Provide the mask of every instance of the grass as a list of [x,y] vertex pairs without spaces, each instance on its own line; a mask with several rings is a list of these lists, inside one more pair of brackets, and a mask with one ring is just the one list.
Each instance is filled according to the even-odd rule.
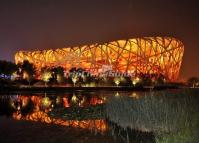
[[145,132],[153,132],[156,137],[156,143],[194,143],[198,141],[197,135],[199,132],[199,90],[187,90],[168,92],[170,91],[158,92],[149,92],[145,94],[145,96],[137,98],[128,97],[128,96],[111,97],[108,102],[106,106],[106,113],[109,120],[115,123],[124,129],[130,128],[134,130]]

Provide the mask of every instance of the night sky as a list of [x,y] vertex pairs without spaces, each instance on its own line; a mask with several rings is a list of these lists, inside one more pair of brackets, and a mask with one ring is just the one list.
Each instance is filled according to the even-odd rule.
[[14,53],[19,50],[30,50],[56,48],[86,44],[91,44],[94,42],[105,42],[120,39],[132,38],[144,36],[171,36],[179,39],[185,44],[185,53],[181,73],[181,78],[187,78],[191,76],[199,76],[199,5],[197,0],[117,0],[12,0],[0,0],[0,60],[7,60],[14,61]]

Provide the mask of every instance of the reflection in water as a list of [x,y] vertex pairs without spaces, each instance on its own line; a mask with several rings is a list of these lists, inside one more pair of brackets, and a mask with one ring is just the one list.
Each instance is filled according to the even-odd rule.
[[95,120],[80,120],[82,121],[74,120],[64,120],[56,118],[49,117],[48,112],[51,111],[56,108],[62,108],[79,107],[77,108],[86,107],[92,105],[94,106],[100,104],[104,103],[104,97],[90,96],[84,96],[72,94],[72,95],[68,94],[70,95],[58,96],[27,96],[4,96],[0,97],[0,102],[5,104],[1,104],[3,109],[5,109],[4,112],[8,111],[12,113],[6,115],[11,116],[15,119],[18,120],[26,120],[30,121],[41,122],[51,124],[74,127],[92,130],[96,130],[100,132],[104,132],[105,131],[107,127],[105,122],[106,121],[101,119]]
[[76,120],[62,120],[60,119],[50,118],[46,112],[40,111],[34,111],[34,112],[25,116],[22,116],[19,112],[15,112],[13,115],[13,118],[17,120],[24,120],[40,122],[51,124],[54,124],[58,125],[74,127],[76,128],[80,128],[92,130],[96,130],[100,132],[102,132],[106,131],[106,125],[105,120],[84,120],[80,121]]
[[117,97],[120,96],[119,92],[116,92],[115,96]]
[[138,99],[140,96],[135,92],[134,92],[129,96],[136,99]]
[[[47,123],[48,124],[54,124],[63,126],[67,126],[86,129],[104,133],[110,133],[117,141],[120,140],[124,143],[134,142],[135,143],[154,143],[157,141],[163,141],[174,142],[173,139],[180,143],[179,139],[187,142],[191,142],[190,139],[196,139],[199,133],[198,110],[198,102],[199,100],[197,91],[191,92],[187,94],[187,92],[180,93],[158,92],[146,93],[132,92],[134,93],[126,92],[112,92],[102,94],[89,92],[85,94],[75,93],[63,95],[44,95],[40,96],[36,95],[24,96],[0,96],[0,115],[5,115],[10,116],[17,120],[24,120]],[[98,113],[103,112],[103,116],[95,116],[97,115],[102,115]],[[107,120],[103,120],[105,117]],[[191,95],[193,96],[186,96]]]
[[[111,92],[109,94],[91,93],[82,94],[78,93],[74,93],[62,95],[28,95],[29,96],[23,95],[18,96],[11,95],[13,96],[0,96],[0,115],[5,115],[10,116],[16,120],[24,120],[29,121],[40,122],[48,124],[53,124],[63,126],[86,129],[97,132],[103,133],[105,132],[112,135],[116,140],[120,140],[124,143],[125,142],[129,142],[130,140],[136,143],[141,142],[146,143],[143,139],[151,140],[152,135],[147,133],[145,134],[135,131],[128,130],[124,129],[119,126],[108,121],[104,119],[104,116],[98,116],[101,108],[105,106],[104,104],[111,99],[109,95],[116,97],[117,101],[124,96],[132,97],[137,99],[140,94],[134,93]],[[75,118],[66,118],[66,115],[71,115]],[[106,112],[103,108],[102,112]],[[54,117],[51,113],[54,113]]]

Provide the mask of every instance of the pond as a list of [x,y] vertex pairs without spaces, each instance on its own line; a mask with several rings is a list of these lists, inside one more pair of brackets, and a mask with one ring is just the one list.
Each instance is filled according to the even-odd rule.
[[[169,142],[184,143],[189,142],[193,143],[197,141],[197,137],[199,133],[199,94],[198,90],[189,89],[185,90],[173,90],[142,92],[106,91],[94,91],[90,92],[86,91],[77,91],[60,94],[54,93],[21,94],[15,95],[0,95],[0,116],[6,116],[10,119],[20,121],[27,121],[35,123],[39,122],[51,126],[55,125],[60,126],[74,128],[78,130],[85,130],[92,134],[96,135],[98,134],[112,138],[111,142],[131,143],[165,143]],[[110,140],[103,139],[107,142],[110,142]],[[50,130],[46,132],[51,132]]]

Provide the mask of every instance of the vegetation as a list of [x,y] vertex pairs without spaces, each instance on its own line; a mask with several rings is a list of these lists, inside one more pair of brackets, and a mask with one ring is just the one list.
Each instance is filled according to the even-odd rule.
[[109,120],[115,123],[121,127],[125,129],[129,128],[140,131],[145,132],[153,132],[156,137],[156,143],[168,143],[172,142],[175,143],[186,143],[191,141],[191,143],[196,143],[198,140],[197,136],[199,132],[199,104],[198,106],[199,98],[199,91],[190,90],[186,90],[182,92],[161,92],[155,93],[153,92],[149,93],[142,97],[135,98],[124,96],[111,97],[109,101],[106,106],[106,113]]
[[13,73],[17,71],[17,67],[14,63],[6,61],[0,61],[0,75],[3,74],[4,75],[11,76]]
[[48,113],[50,117],[59,118],[59,119],[68,120],[89,120],[93,119],[91,120],[98,119],[105,119],[104,108],[104,106],[102,105],[95,105],[97,106],[81,107],[83,108],[76,107],[72,107],[64,109],[62,108],[58,109],[54,109],[54,110]]
[[45,82],[45,85],[47,85],[47,84],[50,80],[52,78],[52,74],[50,70],[51,69],[49,69],[46,67],[45,67],[41,69],[41,80]]
[[195,88],[193,87],[199,87],[199,78],[195,77],[190,77],[192,78],[189,78],[187,82],[188,86]]
[[69,83],[73,83],[73,86],[77,86],[75,85],[86,87],[95,86],[97,82],[98,82],[96,77],[92,76],[91,73],[90,73],[87,71],[81,68],[73,68],[69,70],[69,78],[68,76]]
[[18,68],[17,67],[14,63],[6,61],[0,61],[0,90],[3,90],[5,86],[8,86],[6,85],[11,86],[13,84],[12,81],[14,76],[13,76],[16,72]]
[[[41,72],[36,70],[35,66],[27,60],[22,63],[17,64],[17,65],[11,62],[4,61],[0,61],[0,84],[3,85],[10,85],[14,83],[16,85],[41,85],[45,84],[54,85],[58,85],[62,84],[63,85],[76,86],[80,87],[80,86],[84,87],[107,86],[125,86],[140,87],[151,86],[149,87],[169,85],[171,84],[167,83],[167,79],[161,74],[146,74],[140,73],[133,77],[119,73],[111,71],[108,71],[104,73],[100,73],[99,75],[93,75],[84,69],[80,68],[72,67],[74,68],[69,69],[68,73],[66,72],[64,68],[60,66],[58,67],[45,67],[41,69]],[[198,87],[199,85],[199,78],[193,77],[187,81],[187,85],[191,87]],[[178,86],[178,85],[174,83],[174,84]]]
[[[136,93],[132,94],[132,96],[122,96],[118,94],[114,96],[109,96],[104,104],[92,106],[79,107],[79,101],[72,96],[70,98],[70,107],[68,108],[63,108],[63,101],[58,97],[53,96],[51,97],[44,97],[41,104],[47,107],[52,107],[48,115],[55,118],[66,120],[76,120],[99,119],[106,119],[113,125],[111,131],[113,135],[116,133],[120,135],[125,142],[129,142],[133,135],[132,136],[131,132],[135,135],[137,133],[147,135],[154,137],[154,143],[197,143],[199,138],[198,136],[199,132],[199,90],[195,89],[188,89],[186,90],[175,90],[156,92],[148,92],[141,96],[136,95]],[[14,98],[8,98],[1,98],[0,110],[0,114],[9,116],[21,106],[20,110],[24,113],[22,114],[25,115],[33,110],[33,104],[28,99],[28,105],[23,107],[21,102],[20,102]],[[86,93],[86,97],[93,96]],[[83,97],[78,97],[79,99],[83,100]],[[117,131],[114,130],[117,128]],[[50,105],[54,105],[53,107]]]
[[64,82],[64,68],[59,66],[60,67],[55,67],[51,69],[52,75],[52,79],[53,83],[59,83],[59,84]]
[[10,116],[12,116],[13,112],[17,111],[16,110],[14,106],[13,107],[14,103],[12,103],[12,99],[11,101],[10,97],[5,96],[4,98],[0,97],[0,116],[5,115],[9,117]]
[[4,61],[0,61],[0,72],[1,74],[10,75],[17,70],[17,68],[15,64],[11,62]]
[[36,69],[34,65],[28,61],[27,60],[22,63],[17,65],[19,70],[18,72],[19,72],[20,77],[24,80],[28,81],[29,85],[30,85],[31,82],[35,79]]

